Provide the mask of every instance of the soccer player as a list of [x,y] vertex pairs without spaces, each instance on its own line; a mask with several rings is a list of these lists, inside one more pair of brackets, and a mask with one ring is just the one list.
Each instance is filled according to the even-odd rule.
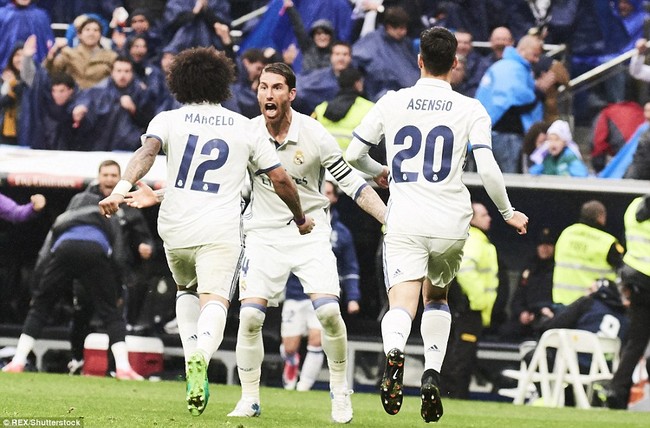
[[[425,306],[421,327],[425,353],[425,370],[422,377],[421,396],[421,415],[426,422],[438,421],[443,412],[439,388],[439,376],[450,332],[451,318],[447,300],[448,285],[456,274],[460,264],[472,214],[470,196],[461,179],[468,141],[472,144],[479,172],[485,188],[506,222],[522,234],[526,233],[528,219],[523,213],[514,211],[507,196],[502,175],[492,155],[489,116],[479,102],[453,91],[449,83],[451,71],[458,63],[455,55],[457,43],[453,34],[444,28],[435,27],[422,32],[418,61],[421,77],[415,85],[383,96],[355,130],[346,157],[352,165],[373,176],[382,187],[387,187],[390,172],[390,196],[384,250],[384,270],[388,288],[389,308],[382,321],[382,335],[386,359],[385,372],[380,386],[381,400],[386,412],[392,415],[399,412],[403,397],[404,350],[421,294]],[[377,144],[385,137],[388,168],[368,157],[369,147]]]
[[271,146],[250,131],[250,120],[219,105],[230,96],[229,84],[233,80],[234,66],[226,56],[212,48],[195,48],[180,53],[171,66],[168,80],[170,89],[184,106],[178,109],[159,113],[150,123],[141,146],[129,161],[122,180],[115,187],[111,195],[100,202],[100,209],[105,216],[115,213],[134,183],[148,172],[161,148],[167,156],[167,190],[159,211],[158,230],[164,244],[168,263],[177,286],[176,314],[186,362],[188,411],[197,417],[204,411],[209,399],[207,371],[208,362],[221,343],[229,304],[236,284],[243,248],[242,244],[240,196],[249,161],[252,173],[269,184],[287,207],[287,216],[298,236],[310,232],[314,222],[302,210],[295,184],[280,165],[278,157]]
[[323,328],[322,347],[328,361],[332,404],[331,418],[338,423],[349,423],[353,415],[349,388],[346,380],[347,358],[347,333],[338,302],[340,290],[335,258],[330,242],[331,229],[328,210],[329,200],[320,192],[326,168],[337,181],[342,190],[355,200],[360,207],[383,223],[386,207],[377,194],[343,159],[341,151],[335,139],[315,120],[292,109],[290,104],[296,97],[295,76],[290,67],[282,63],[272,63],[263,68],[258,87],[258,95],[262,116],[253,119],[255,126],[263,132],[270,147],[275,148],[284,166],[296,183],[305,212],[314,217],[315,227],[310,235],[300,236],[291,225],[291,216],[285,207],[278,203],[274,188],[264,177],[252,174],[252,200],[244,214],[244,226],[246,234],[245,258],[241,269],[240,282],[241,311],[236,350],[237,365],[242,388],[242,396],[236,407],[228,416],[251,417],[260,415],[259,383],[264,352],[261,333],[267,306],[277,306],[290,272],[296,275],[311,298],[317,317]]

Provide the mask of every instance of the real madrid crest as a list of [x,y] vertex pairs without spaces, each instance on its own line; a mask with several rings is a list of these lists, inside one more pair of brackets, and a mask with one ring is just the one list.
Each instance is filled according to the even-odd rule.
[[302,165],[304,162],[304,156],[302,151],[298,150],[296,152],[293,160],[296,165]]

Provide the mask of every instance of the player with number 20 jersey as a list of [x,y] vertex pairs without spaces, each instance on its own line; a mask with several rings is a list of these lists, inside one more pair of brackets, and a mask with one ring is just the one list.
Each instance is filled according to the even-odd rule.
[[478,101],[453,91],[448,83],[437,79],[421,79],[414,86],[387,94],[378,101],[354,132],[354,136],[365,142],[380,141],[381,136],[385,136],[387,158],[390,162],[391,177],[389,209],[386,221],[387,231],[414,235],[433,236],[451,239],[464,239],[467,235],[472,212],[469,192],[461,180],[469,140],[473,146],[491,147],[490,128],[490,119],[485,109]]

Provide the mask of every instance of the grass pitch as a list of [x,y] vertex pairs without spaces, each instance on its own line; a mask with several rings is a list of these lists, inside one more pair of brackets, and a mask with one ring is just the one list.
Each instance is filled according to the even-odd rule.
[[[330,420],[330,401],[327,391],[300,392],[271,388],[261,388],[262,417],[249,419],[227,418],[226,414],[233,409],[240,394],[239,386],[211,384],[211,398],[206,410],[200,417],[192,417],[186,409],[184,383],[175,381],[150,382],[120,381],[113,379],[38,373],[8,374],[0,373],[0,423],[9,427],[8,418],[80,418],[85,427],[268,427],[310,427],[335,426]],[[358,427],[413,427],[418,426],[471,427],[523,427],[527,428],[578,427],[592,428],[605,427],[650,427],[650,414],[602,409],[581,410],[570,408],[553,409],[489,402],[444,399],[445,414],[439,423],[426,425],[419,416],[419,397],[407,396],[400,413],[394,416],[385,415],[377,394],[355,393],[352,397],[354,409],[354,418],[351,425]]]

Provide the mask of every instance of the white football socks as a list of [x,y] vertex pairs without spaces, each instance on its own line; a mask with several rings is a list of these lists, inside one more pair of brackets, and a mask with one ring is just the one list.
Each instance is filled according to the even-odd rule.
[[382,337],[385,356],[391,350],[396,348],[403,352],[410,333],[412,324],[412,320],[408,312],[402,308],[392,308],[384,316],[381,323]]
[[200,352],[203,356],[206,362],[209,363],[214,353],[222,343],[223,339],[228,309],[221,301],[211,300],[204,305],[201,309],[197,325],[197,335],[196,352]]
[[322,347],[307,345],[307,351],[300,373],[300,378],[296,388],[299,391],[307,391],[311,389],[317,378],[323,365],[324,355]]
[[118,370],[122,370],[127,371],[131,369],[128,357],[128,352],[125,341],[121,341],[115,343],[111,345],[111,350],[114,357],[115,363],[115,368]]
[[197,325],[200,313],[200,305],[198,296],[196,293],[188,291],[178,291],[176,297],[176,318],[180,337],[184,353],[186,363],[196,351],[197,347]]
[[31,336],[24,334],[20,335],[15,354],[12,360],[15,363],[20,364],[24,366],[26,364],[28,355],[32,350],[34,346],[35,342],[35,338]]
[[330,390],[347,389],[347,380],[346,376],[347,366],[347,330],[340,311],[338,300],[334,298],[321,298],[313,302],[317,316],[323,328],[322,335],[322,347],[326,355],[330,372]]
[[259,392],[259,388],[261,373],[261,367],[264,356],[264,349],[262,335],[262,328],[265,318],[265,308],[260,305],[253,305],[243,304],[240,310],[240,321],[237,338],[236,351],[236,356],[238,372],[242,388],[242,398],[247,398],[259,403],[260,397]]
[[430,304],[426,306],[422,316],[421,325],[421,333],[424,345],[425,365],[425,370],[430,369],[435,369],[439,374],[445,357],[451,326],[451,316],[448,304]]

